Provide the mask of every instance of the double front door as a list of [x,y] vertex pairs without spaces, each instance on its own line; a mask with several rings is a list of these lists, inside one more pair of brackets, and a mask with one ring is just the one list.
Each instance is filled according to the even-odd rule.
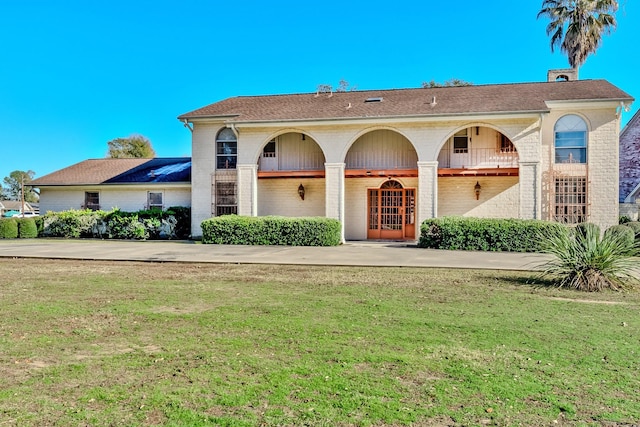
[[415,238],[415,189],[409,189],[403,188],[401,184],[394,180],[387,180],[379,189],[368,189],[368,227],[367,239],[411,239]]

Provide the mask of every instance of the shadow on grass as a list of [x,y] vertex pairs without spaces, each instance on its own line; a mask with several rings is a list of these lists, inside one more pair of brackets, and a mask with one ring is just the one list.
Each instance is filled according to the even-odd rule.
[[527,274],[527,273],[519,275],[514,274],[512,275],[506,274],[500,278],[502,280],[513,285],[536,289],[551,289],[558,288],[557,283],[551,279],[542,276],[541,272],[531,272]]

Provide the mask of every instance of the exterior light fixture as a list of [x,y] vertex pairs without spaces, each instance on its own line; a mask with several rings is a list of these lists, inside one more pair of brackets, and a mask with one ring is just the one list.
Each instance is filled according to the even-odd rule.
[[477,181],[474,187],[475,194],[476,196],[476,200],[479,200],[480,190],[481,192],[481,186],[478,181]]
[[298,191],[298,195],[300,196],[301,200],[304,200],[305,194],[305,189],[303,185],[301,184],[300,184],[297,191]]

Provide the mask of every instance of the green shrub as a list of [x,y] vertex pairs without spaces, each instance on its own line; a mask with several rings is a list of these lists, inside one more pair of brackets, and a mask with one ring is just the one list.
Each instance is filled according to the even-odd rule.
[[620,225],[625,224],[632,221],[630,217],[626,215],[623,215],[619,217],[619,223]]
[[625,225],[617,225],[609,228],[605,231],[605,235],[609,234],[616,233],[622,234],[624,239],[628,240],[628,245],[633,246],[635,239],[635,234],[632,228]]
[[145,210],[137,212],[125,212],[115,209],[109,212],[85,210],[72,210],[60,212],[48,212],[41,220],[41,231],[39,235],[50,237],[78,238],[82,237],[103,238],[134,239],[183,238],[188,236],[183,233],[190,231],[190,208],[175,207],[170,211],[163,211],[159,209]]
[[13,218],[0,218],[0,239],[12,239],[18,237],[18,228],[17,221]]
[[640,243],[640,222],[634,221],[625,224],[625,226],[629,227],[630,228],[634,231],[635,235],[636,242]]
[[38,232],[35,220],[32,218],[20,218],[16,220],[18,228],[18,238],[35,238],[38,236]]
[[42,216],[38,216],[34,218],[33,218],[36,225],[38,236],[40,236],[43,234],[44,228],[44,217]]
[[139,221],[138,213],[131,213],[114,210],[108,214],[105,218],[107,224],[108,234],[109,238],[122,239],[132,239],[145,240],[149,237],[149,233],[144,224]]
[[101,211],[93,211],[88,210],[72,210],[57,212],[48,212],[44,217],[42,236],[50,237],[78,238],[81,237],[100,237],[105,233],[104,220],[105,212]]
[[170,217],[165,220],[170,220],[172,216],[174,223],[173,228],[173,237],[180,239],[184,239],[188,238],[191,234],[191,209],[188,207],[177,206],[173,206],[168,208],[165,212]]
[[536,252],[541,250],[540,242],[537,237],[542,229],[551,228],[556,229],[565,228],[560,224],[546,221],[534,220],[506,219],[475,218],[471,217],[451,217],[427,219],[421,223],[418,247],[438,249],[455,250],[500,251],[525,252]]
[[252,217],[232,215],[226,215],[205,220],[200,224],[203,232],[202,242],[216,244],[270,245],[309,246],[335,246],[341,244],[341,223],[334,219],[319,217],[310,217],[298,218],[271,216],[263,217]]
[[543,244],[543,251],[553,256],[552,260],[545,264],[541,277],[549,279],[559,287],[563,287],[585,291],[600,291],[605,289],[620,290],[628,288],[637,283],[639,279],[634,271],[637,267],[637,261],[632,258],[640,254],[640,246],[630,240],[625,232],[615,231],[606,233],[601,237],[599,227],[593,224],[582,224],[572,229],[561,232],[549,229],[544,231],[540,236],[540,240]]

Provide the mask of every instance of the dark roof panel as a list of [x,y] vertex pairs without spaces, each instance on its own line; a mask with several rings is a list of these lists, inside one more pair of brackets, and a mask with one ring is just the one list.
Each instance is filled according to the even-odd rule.
[[29,184],[35,186],[86,185],[111,184],[157,183],[162,182],[171,183],[190,182],[191,176],[191,158],[187,157],[179,158],[131,159],[89,159],[57,171],[34,180]]

